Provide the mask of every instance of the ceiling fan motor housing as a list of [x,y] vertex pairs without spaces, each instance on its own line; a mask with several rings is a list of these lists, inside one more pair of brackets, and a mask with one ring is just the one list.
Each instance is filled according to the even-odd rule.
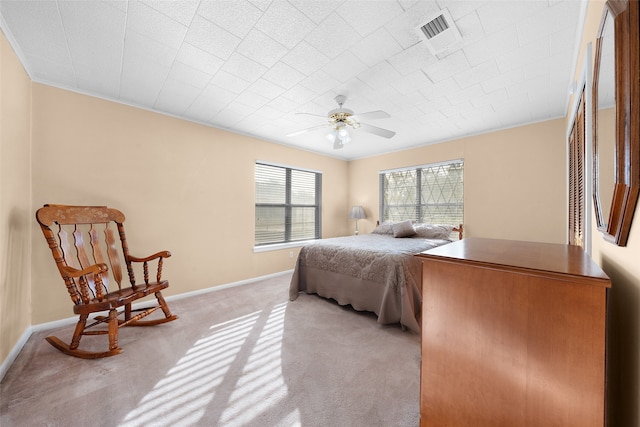
[[354,115],[354,111],[347,109],[340,108],[336,109],[330,111],[328,115],[329,120],[331,123],[344,122],[349,123],[349,118]]

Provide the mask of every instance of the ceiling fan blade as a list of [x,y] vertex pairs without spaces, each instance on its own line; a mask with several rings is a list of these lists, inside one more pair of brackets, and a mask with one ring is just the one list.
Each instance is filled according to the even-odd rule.
[[365,131],[385,138],[392,138],[396,133],[396,132],[385,129],[370,125],[362,123],[360,123],[360,129],[361,129]]
[[322,125],[314,126],[312,127],[293,132],[286,135],[287,137],[291,137],[300,135],[316,129],[327,127],[326,123]]
[[358,120],[377,119],[390,118],[391,116],[387,113],[383,111],[379,110],[375,110],[377,111],[373,111],[359,114],[356,114],[352,117],[354,117]]

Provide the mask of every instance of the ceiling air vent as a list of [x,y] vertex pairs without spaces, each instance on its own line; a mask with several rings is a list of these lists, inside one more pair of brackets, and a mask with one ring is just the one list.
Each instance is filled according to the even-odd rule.
[[434,19],[422,26],[421,29],[425,36],[430,39],[447,30],[449,26],[447,21],[443,15],[439,15]]
[[462,41],[462,37],[453,20],[448,11],[445,9],[439,12],[434,16],[430,17],[425,24],[421,25],[418,29],[419,33],[424,39],[427,47],[434,56],[440,54],[447,54],[460,47]]

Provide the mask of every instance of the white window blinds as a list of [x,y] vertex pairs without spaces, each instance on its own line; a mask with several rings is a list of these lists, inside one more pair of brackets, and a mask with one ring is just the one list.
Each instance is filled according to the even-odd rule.
[[569,244],[585,247],[585,213],[586,209],[585,186],[585,99],[584,89],[581,96],[575,121],[571,130],[568,143],[569,145],[568,155],[569,161],[569,185],[568,228]]
[[255,168],[256,201],[255,208],[255,246],[299,241],[320,238],[321,210],[321,173],[276,165],[257,162]]

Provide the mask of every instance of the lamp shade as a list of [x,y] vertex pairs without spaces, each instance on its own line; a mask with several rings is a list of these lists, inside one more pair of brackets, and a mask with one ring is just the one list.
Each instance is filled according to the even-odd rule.
[[362,219],[366,218],[366,216],[364,210],[362,206],[352,206],[349,216],[350,219]]

